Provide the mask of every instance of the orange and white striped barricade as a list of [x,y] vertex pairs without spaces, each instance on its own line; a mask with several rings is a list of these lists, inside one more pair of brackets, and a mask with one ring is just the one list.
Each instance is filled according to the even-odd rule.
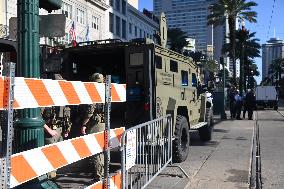
[[[9,167],[11,161],[11,172],[7,169],[6,174],[7,174],[5,183],[8,185],[8,188],[12,188],[37,177],[90,156],[103,152],[107,152],[105,156],[109,160],[109,152],[110,148],[117,147],[120,143],[120,138],[125,128],[110,130],[110,102],[126,102],[126,85],[122,84],[110,84],[110,76],[107,76],[108,84],[92,82],[69,81],[63,80],[38,79],[30,78],[16,77],[8,75],[9,86],[6,77],[0,77],[0,95],[0,110],[7,110],[8,105],[11,110],[16,109],[32,108],[56,106],[87,104],[100,103],[106,103],[107,112],[106,113],[106,129],[105,131],[76,138],[22,152],[8,157],[8,162],[4,167]],[[108,175],[109,166],[105,172],[105,175],[108,181],[104,183],[109,185],[111,179]],[[14,118],[10,118],[10,127],[12,128]],[[8,104],[6,92],[10,92],[9,97],[9,104]],[[6,90],[8,85],[11,90]],[[12,143],[12,138],[7,143]],[[108,166],[110,161],[107,161]],[[12,80],[14,84],[10,82]]]
[[[41,79],[26,78],[20,77],[15,77],[14,98],[14,109],[34,108],[41,107],[58,106],[73,105],[86,104],[101,103],[105,103],[105,84],[103,83],[90,82],[70,81],[61,80]],[[111,84],[112,102],[126,102],[126,84]],[[0,77],[0,94],[4,93],[4,77]],[[0,97],[0,109],[4,109],[4,96],[2,95]]]
[[[12,155],[11,158],[11,179],[10,184],[11,188],[12,188],[52,171],[70,164],[99,153],[103,152],[106,148],[104,139],[105,137],[104,131],[100,132],[83,136],[67,140],[57,143],[37,148]],[[120,140],[122,135],[124,131],[124,128],[118,128],[110,131],[110,148],[114,148],[120,146]]]
[[[122,180],[121,175],[121,171],[118,171],[118,172],[114,174],[114,175],[110,177],[110,189],[120,189],[122,188],[122,184],[121,182]],[[89,186],[84,189],[104,189],[104,183],[103,181],[99,181],[95,183],[90,186]]]

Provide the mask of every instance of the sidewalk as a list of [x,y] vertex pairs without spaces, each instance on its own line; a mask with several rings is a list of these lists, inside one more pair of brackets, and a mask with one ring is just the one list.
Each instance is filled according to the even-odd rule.
[[214,129],[213,140],[206,143],[202,143],[196,133],[193,133],[191,150],[187,161],[180,164],[183,169],[189,174],[190,178],[188,181],[185,177],[181,178],[174,175],[182,175],[180,171],[176,170],[171,170],[172,168],[166,169],[158,178],[153,181],[148,188],[161,188],[165,189],[170,188],[177,188],[220,189],[248,188],[249,169],[250,165],[252,137],[254,121],[242,120],[226,120],[228,121],[223,121],[215,125]]

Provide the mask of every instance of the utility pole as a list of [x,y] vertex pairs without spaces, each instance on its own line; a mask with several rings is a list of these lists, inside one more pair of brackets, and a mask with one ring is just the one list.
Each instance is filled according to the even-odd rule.
[[223,69],[223,73],[222,78],[223,86],[222,90],[223,96],[222,110],[221,115],[221,119],[227,119],[227,116],[225,111],[226,107],[226,97],[225,93],[226,77],[225,67],[224,58],[222,57],[220,57],[220,64],[222,65]]

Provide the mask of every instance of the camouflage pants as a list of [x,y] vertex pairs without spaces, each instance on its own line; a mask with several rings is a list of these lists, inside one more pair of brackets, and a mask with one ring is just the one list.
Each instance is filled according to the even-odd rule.
[[[51,137],[53,136],[51,136],[47,133],[45,133],[45,145],[56,143],[62,141],[63,141],[62,132],[62,128],[60,127],[56,129],[56,132],[59,134],[56,136]],[[52,171],[48,173],[47,172],[47,177],[51,179],[56,177],[56,170]]]
[[[90,158],[91,163],[93,164],[95,169],[94,171],[94,175],[95,179],[97,179],[101,180],[101,179],[104,175],[104,154],[102,153],[100,154],[98,154]],[[87,127],[87,134],[89,134],[104,131],[105,127],[105,124],[103,123],[97,122],[96,124],[90,127]]]

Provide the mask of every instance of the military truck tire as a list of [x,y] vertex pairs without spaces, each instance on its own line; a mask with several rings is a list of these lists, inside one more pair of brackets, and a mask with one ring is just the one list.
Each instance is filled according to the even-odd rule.
[[212,109],[208,109],[210,108],[206,109],[206,112],[205,119],[207,123],[206,125],[202,127],[198,130],[199,132],[200,139],[203,141],[210,141],[212,139],[213,123],[214,125],[213,118]]
[[275,109],[277,112],[278,108],[278,105],[275,105],[274,107],[274,111]]
[[174,134],[175,138],[173,142],[173,161],[179,163],[184,161],[187,159],[189,151],[190,142],[189,127],[187,119],[183,116],[179,115],[177,115],[176,120],[175,130]]

